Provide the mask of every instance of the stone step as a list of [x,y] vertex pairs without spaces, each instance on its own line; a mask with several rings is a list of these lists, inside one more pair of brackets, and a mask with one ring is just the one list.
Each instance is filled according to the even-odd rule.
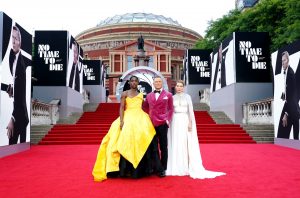
[[54,125],[35,125],[31,126],[30,140],[31,144],[37,144],[48,132],[49,131],[50,131],[53,126]]
[[69,116],[65,118],[62,118],[58,120],[57,124],[75,124],[79,119],[82,115],[84,113],[80,113],[76,112],[77,113],[73,113]]
[[255,137],[273,137],[274,139],[274,133],[268,133],[270,134],[262,133],[248,133],[250,136]]
[[86,112],[95,112],[99,105],[99,103],[87,103],[83,105],[83,111]]
[[264,141],[270,142],[274,142],[274,137],[270,138],[272,137],[252,137],[254,141],[255,140],[257,142],[266,142]]
[[193,106],[194,110],[197,111],[209,111],[210,109],[210,107],[205,103],[194,103]]
[[257,141],[257,144],[274,144],[274,141]]
[[248,126],[242,125],[242,127],[246,130],[274,130],[274,126],[270,125],[272,126],[263,125],[263,126],[256,125]]
[[252,124],[248,125],[242,125],[243,129],[258,143],[274,143],[274,126],[272,125],[255,125]]
[[215,111],[210,111],[209,113],[210,115],[217,124],[233,124],[232,120],[223,112]]

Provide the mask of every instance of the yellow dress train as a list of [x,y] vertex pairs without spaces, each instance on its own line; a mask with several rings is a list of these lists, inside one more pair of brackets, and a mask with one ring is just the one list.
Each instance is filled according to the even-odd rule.
[[100,146],[95,164],[92,173],[94,177],[94,181],[101,181],[107,179],[107,173],[112,172],[119,171],[120,154],[121,155],[132,164],[134,168],[136,168],[144,155],[152,140],[155,134],[155,130],[153,125],[149,117],[149,115],[142,110],[143,94],[139,93],[138,95],[132,98],[128,97],[126,98],[125,103],[126,107],[124,113],[124,124],[121,131],[120,128],[120,118],[117,118],[112,124],[108,132],[103,139]]

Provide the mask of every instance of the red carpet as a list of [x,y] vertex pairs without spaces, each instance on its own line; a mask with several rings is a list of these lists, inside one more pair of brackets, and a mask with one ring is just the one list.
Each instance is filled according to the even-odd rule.
[[[101,103],[95,112],[85,112],[76,124],[70,125],[55,125],[49,132],[42,140],[39,144],[44,145],[76,144],[99,144],[104,136],[108,131],[111,124],[119,115],[119,103]],[[216,124],[214,121],[206,111],[195,111],[195,115],[197,126],[199,141],[201,143],[255,143],[251,137],[238,125],[232,124]]]
[[214,179],[196,180],[192,179],[187,176],[179,177],[170,177],[160,178],[153,176],[136,180],[130,179],[109,179],[101,183],[93,182],[91,174],[99,145],[62,145],[40,146],[32,146],[31,150],[0,159],[0,197],[189,197],[268,197],[299,197],[300,168],[299,164],[300,160],[300,151],[269,144],[202,144],[201,149],[203,163],[207,169],[226,172],[226,176],[218,177]]

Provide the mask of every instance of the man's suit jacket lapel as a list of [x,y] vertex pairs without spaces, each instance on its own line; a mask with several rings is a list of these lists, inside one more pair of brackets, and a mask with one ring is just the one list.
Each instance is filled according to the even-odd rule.
[[159,96],[156,102],[158,103],[161,102],[164,97],[165,97],[166,93],[163,89]]

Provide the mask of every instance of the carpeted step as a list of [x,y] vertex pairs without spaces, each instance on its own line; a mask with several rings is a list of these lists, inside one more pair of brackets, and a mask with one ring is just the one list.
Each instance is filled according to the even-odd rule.
[[[77,122],[76,124],[59,124],[54,126],[49,132],[42,140],[39,144],[43,145],[47,145],[72,144],[100,144],[103,138],[108,132],[112,122],[119,116],[119,104],[115,104],[101,103],[97,108],[95,112],[85,112]],[[195,111],[196,126],[200,143],[256,143],[239,125],[233,124],[216,124],[208,112],[204,111]]]

